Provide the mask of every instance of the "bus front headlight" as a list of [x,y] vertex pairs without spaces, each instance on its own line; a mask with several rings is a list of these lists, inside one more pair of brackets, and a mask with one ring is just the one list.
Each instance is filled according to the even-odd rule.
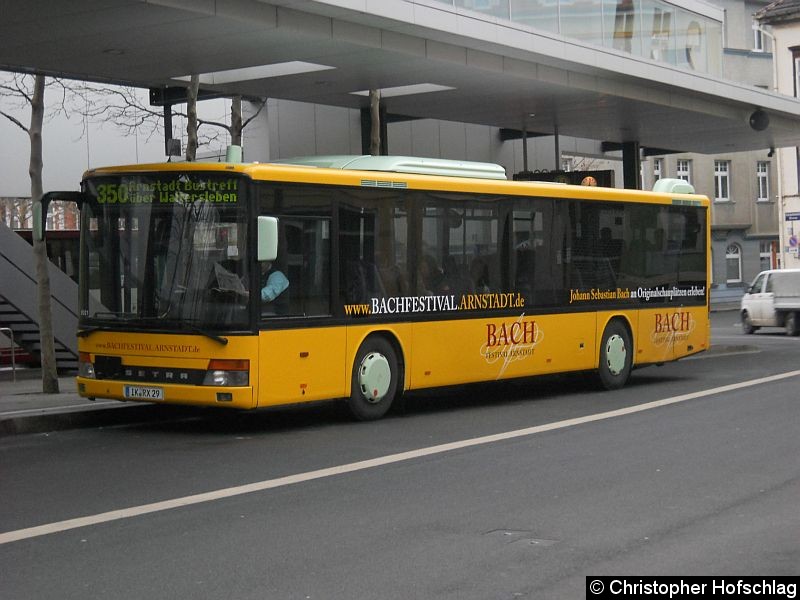
[[79,377],[95,379],[96,375],[93,363],[91,361],[91,355],[87,352],[79,352],[78,373]]
[[229,387],[241,387],[249,385],[249,360],[239,360],[211,359],[209,363],[203,383],[206,386]]

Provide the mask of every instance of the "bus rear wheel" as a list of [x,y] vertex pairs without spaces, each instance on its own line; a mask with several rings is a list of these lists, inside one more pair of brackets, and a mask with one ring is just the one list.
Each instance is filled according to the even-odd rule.
[[353,366],[351,385],[351,393],[348,399],[348,405],[351,412],[356,419],[365,421],[378,419],[384,416],[389,409],[397,393],[398,387],[399,372],[397,356],[392,344],[382,337],[373,336],[366,339],[358,350]]
[[629,377],[632,365],[632,345],[630,335],[627,329],[619,320],[609,322],[604,331],[601,342],[598,370],[599,379],[604,388],[610,390],[618,389],[624,386]]

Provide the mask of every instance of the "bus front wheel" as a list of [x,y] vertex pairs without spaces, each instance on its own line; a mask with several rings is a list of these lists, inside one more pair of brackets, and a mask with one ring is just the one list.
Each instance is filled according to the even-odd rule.
[[604,330],[601,343],[598,369],[599,379],[604,388],[610,390],[618,389],[624,386],[628,379],[632,364],[632,345],[630,335],[626,327],[620,321],[611,321]]
[[348,399],[348,406],[354,417],[359,420],[372,420],[381,418],[389,410],[397,392],[399,373],[397,356],[392,344],[382,337],[370,337],[363,342],[357,353],[353,366],[350,397]]

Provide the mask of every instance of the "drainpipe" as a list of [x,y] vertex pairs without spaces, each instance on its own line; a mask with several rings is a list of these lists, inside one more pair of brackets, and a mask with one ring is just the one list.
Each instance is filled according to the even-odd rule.
[[[779,212],[779,240],[780,248],[781,268],[786,268],[787,262],[787,257],[785,253],[786,244],[785,217],[785,200],[782,187],[783,180],[782,153],[781,149],[771,149],[771,153],[775,151],[775,160],[777,175],[777,192]],[[770,38],[772,46],[773,87],[772,91],[777,94],[778,90],[777,44],[775,36],[757,23],[753,23],[753,28],[758,30],[764,35]]]

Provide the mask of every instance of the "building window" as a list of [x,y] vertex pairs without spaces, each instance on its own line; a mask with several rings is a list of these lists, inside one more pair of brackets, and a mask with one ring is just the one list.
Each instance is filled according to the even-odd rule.
[[798,50],[793,50],[794,80],[794,97],[800,97],[800,54],[798,54]]
[[761,29],[759,29],[758,24],[755,20],[753,23],[753,32],[754,36],[753,43],[753,50],[756,52],[765,52],[764,35]]
[[714,197],[715,201],[730,201],[730,189],[729,185],[730,179],[730,161],[718,160],[714,160]]
[[635,13],[633,0],[617,0],[613,39],[613,48],[630,53],[632,50],[632,42],[634,30],[634,25]]
[[663,159],[655,158],[653,166],[653,177],[654,183],[661,179],[664,176],[662,175],[663,169]]
[[690,67],[696,70],[699,66],[705,71],[706,64],[698,64],[699,61],[705,62],[705,58],[701,53],[702,40],[704,36],[703,31],[700,25],[697,21],[692,21],[688,26],[685,39],[685,52],[686,60]]
[[670,46],[671,30],[671,22],[672,12],[667,10],[657,7],[653,9],[651,53],[651,58],[660,61],[668,61],[668,54]]
[[738,283],[742,281],[741,266],[741,249],[739,245],[735,244],[730,244],[726,250],[726,263],[727,283]]
[[769,241],[762,241],[759,248],[760,252],[760,270],[767,270],[775,268],[773,261],[773,242]]
[[757,201],[761,202],[765,202],[769,200],[769,161],[759,161],[756,166],[757,184]]
[[691,184],[691,161],[686,159],[678,159],[677,162],[677,178],[685,181]]

